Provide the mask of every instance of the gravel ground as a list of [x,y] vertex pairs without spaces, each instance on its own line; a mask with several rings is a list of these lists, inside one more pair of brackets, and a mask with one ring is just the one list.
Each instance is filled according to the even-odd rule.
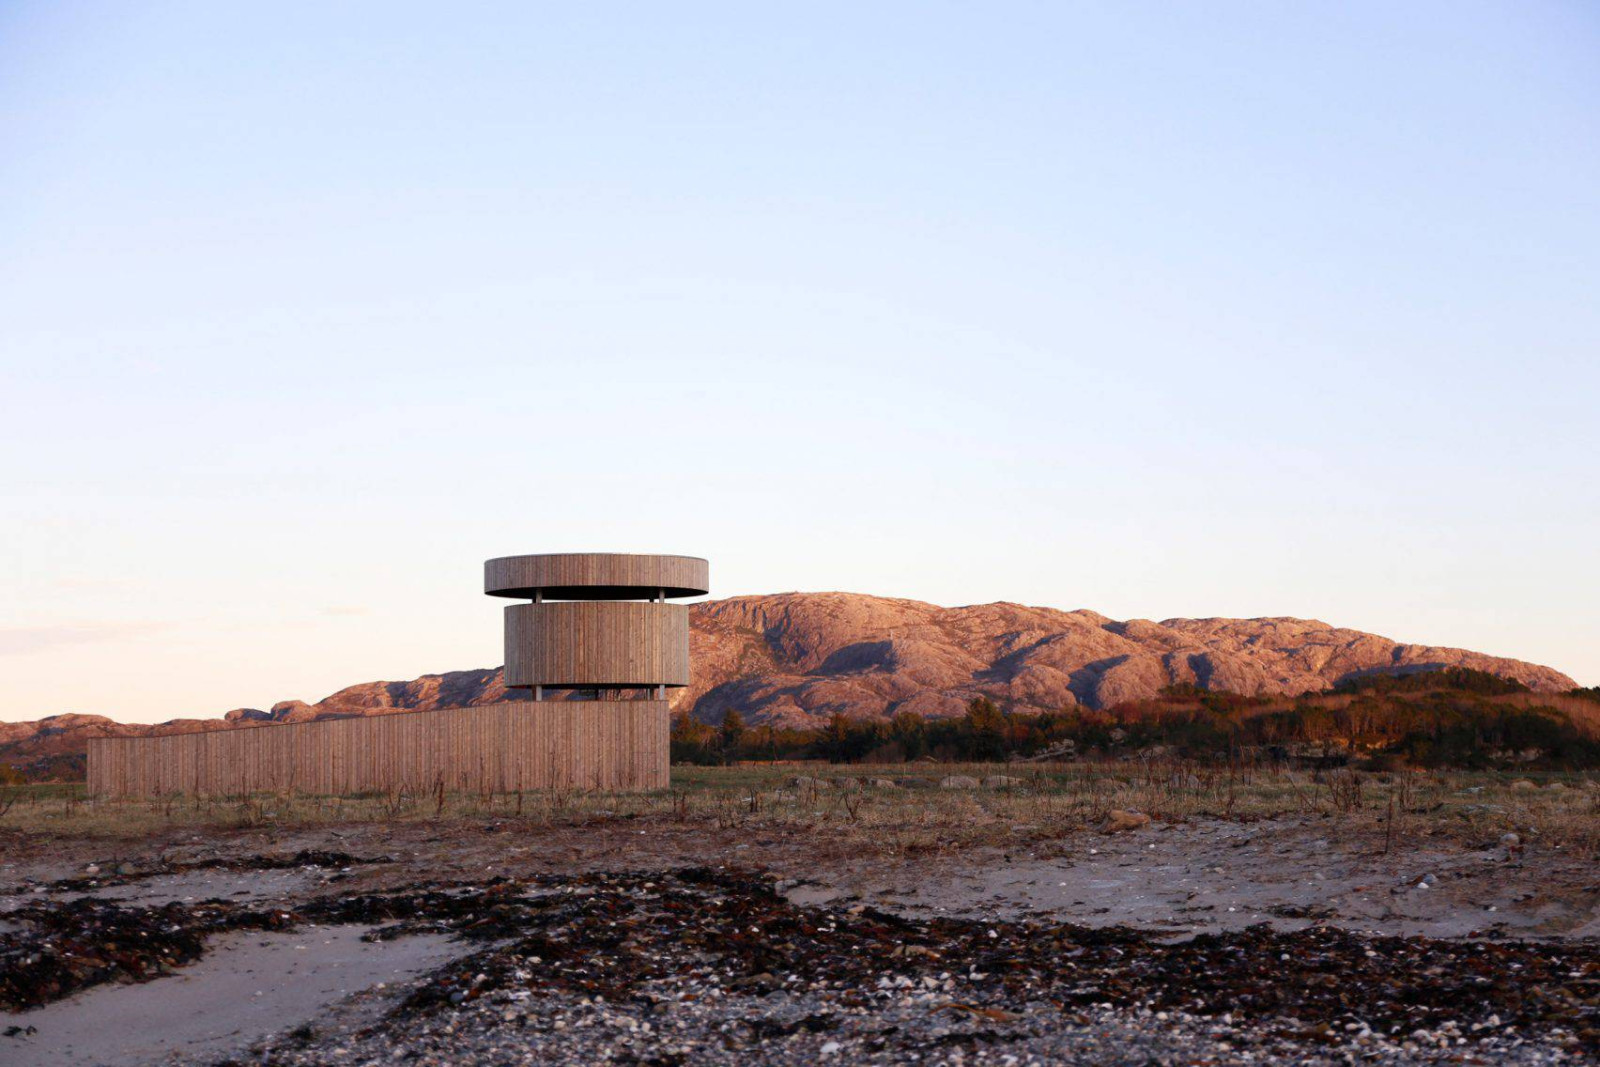
[[1053,1003],[1031,1002],[1014,1011],[958,1008],[942,990],[920,988],[877,992],[864,1005],[846,1006],[830,994],[714,995],[688,1001],[665,999],[655,1004],[613,1004],[588,998],[501,993],[425,1018],[396,1022],[361,1033],[311,1029],[233,1062],[278,1067],[374,1067],[394,1063],[433,1065],[744,1064],[891,1063],[1033,1065],[1071,1063],[1102,1065],[1169,1065],[1214,1063],[1553,1064],[1588,1062],[1568,1035],[1556,1033],[1531,1041],[1511,1032],[1487,1032],[1449,1025],[1405,1035],[1380,1035],[1358,1027],[1335,1037],[1298,1040],[1266,1034],[1258,1022],[1174,1012],[1095,1007],[1065,1014]]

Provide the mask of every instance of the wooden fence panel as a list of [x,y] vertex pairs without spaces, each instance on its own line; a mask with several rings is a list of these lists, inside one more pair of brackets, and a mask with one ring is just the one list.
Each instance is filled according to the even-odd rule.
[[88,789],[95,796],[147,796],[175,794],[228,796],[259,792],[348,795],[366,792],[431,791],[442,782],[448,791],[507,792],[562,788],[633,792],[667,787],[669,780],[669,711],[665,700],[524,702],[149,737],[90,739],[88,749]]

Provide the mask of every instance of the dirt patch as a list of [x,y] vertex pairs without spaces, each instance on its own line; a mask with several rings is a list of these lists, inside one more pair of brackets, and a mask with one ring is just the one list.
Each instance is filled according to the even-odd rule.
[[847,893],[910,913],[1015,916],[1044,912],[1092,925],[1130,924],[1196,932],[1238,929],[1264,921],[1287,931],[1323,921],[1370,933],[1444,937],[1587,936],[1600,920],[1600,884],[1591,860],[1553,849],[1513,863],[1494,841],[1465,847],[1443,840],[1421,840],[1385,853],[1378,842],[1336,836],[1322,820],[1292,818],[1248,824],[1211,820],[1155,827],[1115,838],[1085,839],[1046,853],[1028,850],[979,849],[948,857],[917,860],[896,868],[863,865],[810,891],[828,897]]
[[135,862],[127,860],[107,860],[88,863],[84,874],[53,880],[44,887],[53,892],[95,892],[109,887],[129,885],[149,878],[212,871],[252,872],[315,869],[336,869],[346,873],[357,866],[394,862],[391,856],[360,858],[343,852],[314,849],[303,849],[290,855],[277,854],[233,856],[213,856],[202,859],[178,859],[166,853],[159,854],[152,862]]

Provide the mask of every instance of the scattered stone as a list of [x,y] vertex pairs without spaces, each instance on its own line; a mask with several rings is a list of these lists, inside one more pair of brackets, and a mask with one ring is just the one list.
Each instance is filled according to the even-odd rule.
[[1146,814],[1134,810],[1114,809],[1109,813],[1106,821],[1101,828],[1102,833],[1111,834],[1134,831],[1149,825],[1152,819]]
[[1501,837],[1500,842],[1504,854],[1503,858],[1508,862],[1520,862],[1524,851],[1524,845],[1519,835],[1513,832],[1508,832]]

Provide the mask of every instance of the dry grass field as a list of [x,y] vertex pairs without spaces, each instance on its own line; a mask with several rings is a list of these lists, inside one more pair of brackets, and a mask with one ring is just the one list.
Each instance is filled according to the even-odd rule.
[[[1201,818],[1247,821],[1311,815],[1327,821],[1330,832],[1384,836],[1391,847],[1415,834],[1473,843],[1513,832],[1580,855],[1600,855],[1600,775],[1503,773],[1226,768],[1167,759],[1121,762],[1012,765],[982,764],[677,766],[670,790],[644,794],[601,794],[576,791],[488,795],[387,793],[350,798],[262,794],[231,798],[92,799],[78,785],[0,786],[0,833],[131,839],[184,828],[297,828],[331,824],[497,818],[544,826],[591,826],[617,820],[644,820],[729,830],[819,832],[844,846],[891,854],[1009,842],[1045,842],[1097,827],[1112,809],[1136,809],[1165,824]],[[939,783],[954,776],[991,781],[997,775],[1017,780],[1001,787],[943,788]]]

